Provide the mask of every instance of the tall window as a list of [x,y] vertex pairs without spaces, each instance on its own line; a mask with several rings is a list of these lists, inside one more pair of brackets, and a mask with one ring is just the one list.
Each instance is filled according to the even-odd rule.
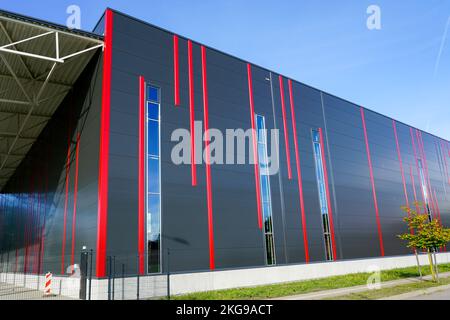
[[330,230],[329,217],[329,205],[327,200],[323,162],[321,141],[319,132],[316,130],[312,130],[313,147],[315,162],[316,176],[318,188],[320,206],[320,210],[322,219],[322,223],[324,239],[326,259],[331,261],[333,258],[332,243]]
[[146,127],[146,152],[147,156],[146,169],[146,179],[147,199],[146,203],[147,221],[147,269],[148,273],[160,273],[160,267],[161,222],[161,204],[160,181],[160,93],[158,88],[148,85],[146,95],[147,104],[146,109],[147,124]]
[[257,135],[257,148],[259,164],[260,184],[264,229],[264,238],[266,262],[267,265],[272,265],[276,264],[274,246],[272,214],[271,195],[267,151],[267,140],[265,122],[264,116],[258,115],[256,113]]
[[428,193],[427,188],[425,177],[423,170],[423,166],[422,161],[421,159],[418,159],[418,163],[419,169],[420,179],[422,191],[424,196],[424,200],[426,207],[429,220],[430,221],[432,220],[431,209],[429,205],[429,197]]

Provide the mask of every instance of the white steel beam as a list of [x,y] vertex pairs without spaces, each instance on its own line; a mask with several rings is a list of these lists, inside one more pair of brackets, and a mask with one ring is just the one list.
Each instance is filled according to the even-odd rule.
[[47,76],[38,93],[35,99],[35,102],[39,101],[41,96],[45,89],[48,83],[50,78],[54,71],[56,66],[56,61],[52,66]]
[[59,63],[64,63],[64,61],[63,60],[50,57],[41,55],[34,54],[26,52],[16,50],[12,50],[5,48],[0,48],[0,51],[13,54],[25,56],[38,59],[54,62]]
[[0,98],[0,103],[8,103],[20,105],[32,105],[32,103],[27,101],[14,100],[10,99],[6,99]]
[[67,93],[71,90],[69,89],[65,89],[67,90],[63,90],[58,92],[53,95],[40,100],[38,102],[39,105],[43,103],[58,97],[62,95],[68,94]]
[[59,34],[60,33],[56,32],[55,37],[55,46],[56,58],[59,59],[60,57],[59,39]]
[[[13,111],[5,111],[0,109],[0,115],[20,116],[28,114],[26,113],[28,112],[17,111],[11,112]],[[52,118],[51,117],[51,116],[47,114],[34,113],[30,116],[34,117],[38,117],[48,119]]]
[[[28,78],[17,76],[18,79],[24,82],[34,82],[37,84],[41,83],[44,81],[37,78],[35,79],[31,78]],[[59,82],[53,81],[49,81],[49,85],[50,84],[67,88],[71,88],[72,86],[66,83]],[[3,79],[9,79],[13,80],[12,76],[9,74],[4,74],[0,73],[0,78]],[[6,89],[5,92],[7,91]]]
[[[0,131],[0,138],[14,138],[19,135],[17,134],[19,133],[15,132]],[[18,139],[33,140],[34,140],[38,137],[34,136],[30,136],[20,135],[19,136]]]
[[11,43],[6,45],[0,46],[0,49],[4,49],[9,47],[13,47],[17,45],[18,44],[33,40],[42,37],[47,36],[47,35],[55,33],[55,31],[50,31],[48,32],[34,36],[24,39]]
[[99,45],[98,45],[82,50],[71,54],[63,57],[60,59],[64,61],[81,54],[94,50],[100,48],[104,46],[105,45],[101,44]]

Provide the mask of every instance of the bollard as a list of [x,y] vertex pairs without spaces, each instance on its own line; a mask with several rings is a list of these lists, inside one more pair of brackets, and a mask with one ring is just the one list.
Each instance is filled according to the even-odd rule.
[[52,273],[48,272],[45,276],[45,283],[44,296],[51,296],[52,294]]

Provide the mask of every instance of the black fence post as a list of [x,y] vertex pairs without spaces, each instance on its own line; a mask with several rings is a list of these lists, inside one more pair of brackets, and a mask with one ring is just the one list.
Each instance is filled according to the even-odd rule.
[[26,288],[26,277],[28,270],[27,271],[28,263],[26,265],[24,260],[25,267],[24,268],[24,278],[23,287]]
[[93,249],[90,249],[90,253],[89,270],[89,284],[88,295],[88,299],[91,300],[91,294],[92,282],[93,264]]
[[15,268],[14,266],[13,281],[13,289],[12,289],[14,293],[16,286],[16,277],[17,265],[17,261],[16,259]]
[[88,252],[83,249],[81,252],[80,265],[80,287],[79,298],[82,300],[86,300],[87,283],[88,267]]
[[112,261],[111,256],[109,256],[107,257],[108,265],[108,300],[111,300],[111,278],[112,272],[111,263]]
[[[0,282],[1,282],[3,277],[4,271],[4,263],[3,259],[4,261],[3,255],[4,257],[4,253],[2,253],[1,256],[1,264],[0,262],[1,266],[0,277]],[[6,280],[5,281],[6,283]]]
[[139,265],[139,261],[140,257],[138,253],[137,260],[137,265],[136,263],[137,267],[137,300],[139,300],[140,296],[140,280]]
[[113,256],[112,259],[112,300],[115,300],[115,279],[116,275],[115,266],[115,256]]
[[0,263],[1,269],[0,273],[3,274],[4,266],[3,259],[4,253],[1,253],[1,258]]
[[7,256],[7,260],[6,271],[6,275],[5,282],[7,283],[8,278],[9,266],[9,252],[8,250]]
[[122,263],[122,300],[126,300],[124,298],[125,291],[124,289],[125,283],[125,265],[126,264]]
[[170,250],[168,247],[167,252],[167,299],[170,300]]

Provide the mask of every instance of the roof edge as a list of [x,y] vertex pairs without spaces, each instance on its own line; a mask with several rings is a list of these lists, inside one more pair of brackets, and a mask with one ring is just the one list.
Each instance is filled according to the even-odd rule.
[[56,30],[80,36],[103,41],[103,36],[87,31],[76,29],[71,29],[66,26],[60,24],[54,23],[47,21],[16,13],[0,9],[0,17],[4,17],[13,20],[46,28],[56,29]]

